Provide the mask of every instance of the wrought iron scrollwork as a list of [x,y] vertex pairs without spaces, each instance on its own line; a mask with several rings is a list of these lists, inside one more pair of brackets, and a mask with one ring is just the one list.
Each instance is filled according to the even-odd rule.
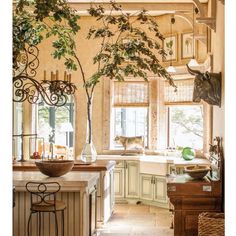
[[37,69],[39,66],[39,58],[38,60],[39,51],[36,46],[30,46],[26,49],[25,49],[18,55],[16,65],[13,72],[13,102],[22,102],[27,101],[32,104],[38,103],[41,97],[46,104],[50,106],[62,106],[66,104],[68,99],[68,95],[73,95],[75,92],[76,86],[68,80],[45,80],[39,81],[34,78],[37,74]]

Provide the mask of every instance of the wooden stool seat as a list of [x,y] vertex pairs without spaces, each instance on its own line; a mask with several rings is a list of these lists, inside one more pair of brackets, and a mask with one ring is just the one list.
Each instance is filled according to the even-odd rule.
[[46,202],[34,202],[32,205],[31,210],[34,211],[47,212],[60,211],[65,209],[66,208],[66,204],[64,202],[60,201],[55,201],[55,205],[54,207],[54,202],[53,200],[49,200],[45,203]]

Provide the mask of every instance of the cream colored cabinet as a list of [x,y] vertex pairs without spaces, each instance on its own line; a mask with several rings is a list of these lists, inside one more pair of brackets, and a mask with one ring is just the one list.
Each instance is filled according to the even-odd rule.
[[162,203],[167,203],[167,188],[166,177],[160,176],[153,176],[154,193],[154,201],[156,201]]
[[124,165],[125,161],[117,161],[116,166],[114,172],[114,189],[115,197],[116,199],[120,199],[125,197],[125,170]]
[[114,186],[115,198],[119,200],[121,199],[128,198],[139,198],[139,162],[137,161],[117,161],[117,163],[114,172]]
[[166,182],[166,178],[162,176],[157,176],[145,174],[140,174],[140,199],[141,199],[158,202],[159,203],[167,203],[167,195]]
[[114,186],[115,198],[116,202],[124,202],[135,200],[139,200],[144,202],[147,204],[151,204],[166,208],[167,206],[168,208],[167,199],[166,177],[162,175],[157,175],[140,173],[140,162],[135,160],[129,161],[125,160],[117,161],[117,163],[114,172]]
[[140,174],[140,198],[146,200],[153,200],[153,182],[152,184],[153,177],[152,175],[144,174]]
[[115,200],[114,187],[114,170],[113,170],[111,171],[110,172],[110,187],[111,185],[110,192],[111,199],[110,203],[111,215],[114,209]]
[[97,218],[99,223],[106,223],[109,219],[112,214],[114,207],[114,168],[113,168],[108,171],[101,171],[100,174],[100,180],[98,185],[97,196]]
[[125,161],[125,197],[130,198],[139,198],[139,162],[137,161]]

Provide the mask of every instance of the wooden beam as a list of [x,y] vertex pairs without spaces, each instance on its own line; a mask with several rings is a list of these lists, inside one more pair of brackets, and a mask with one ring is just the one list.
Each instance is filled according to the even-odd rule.
[[[121,3],[123,11],[140,11],[140,9],[144,9],[148,11],[159,11],[163,12],[164,11],[167,13],[173,11],[187,11],[191,12],[192,10],[192,3],[150,3],[144,2],[142,3]],[[90,3],[69,3],[70,6],[76,10],[77,10],[78,13],[88,11],[86,10],[90,8]],[[103,3],[102,5],[104,6],[105,10],[109,10],[110,3]],[[205,5],[207,4],[202,4]]]
[[209,2],[210,6],[210,12],[209,16],[207,12],[204,8],[203,4],[198,0],[193,0],[194,3],[198,9],[200,14],[200,17],[197,17],[196,20],[199,23],[205,24],[206,26],[215,31],[216,29],[216,0],[212,0]]

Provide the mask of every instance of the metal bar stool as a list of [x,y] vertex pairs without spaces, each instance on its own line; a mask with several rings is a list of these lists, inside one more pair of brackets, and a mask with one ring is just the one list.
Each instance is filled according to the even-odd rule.
[[[48,212],[54,213],[55,219],[55,231],[57,236],[58,236],[58,231],[57,212],[61,210],[62,216],[62,235],[64,235],[64,211],[66,208],[66,206],[64,202],[56,200],[56,193],[60,191],[61,187],[59,183],[55,182],[48,182],[44,183],[38,182],[28,182],[26,185],[26,189],[30,194],[31,204],[30,211],[30,215],[28,220],[28,224],[27,228],[28,236],[30,236],[30,224],[31,218],[33,213],[38,213],[39,225],[39,236],[41,235],[41,213]],[[37,199],[33,201],[33,197]]]

